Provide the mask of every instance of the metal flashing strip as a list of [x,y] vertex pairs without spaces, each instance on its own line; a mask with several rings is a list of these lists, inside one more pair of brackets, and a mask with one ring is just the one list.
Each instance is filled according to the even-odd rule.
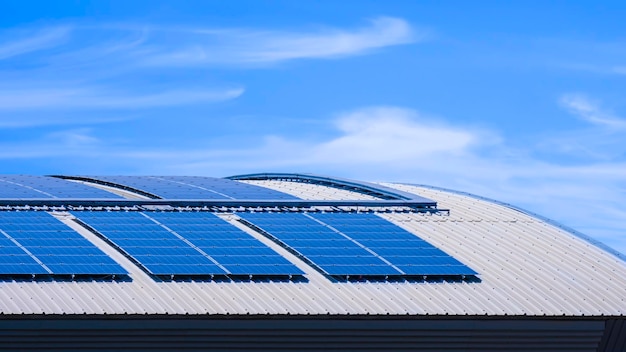
[[221,199],[214,200],[198,199],[179,200],[161,199],[76,199],[0,199],[0,207],[93,207],[125,207],[148,206],[195,207],[221,207],[280,208],[343,207],[383,208],[398,207],[406,207],[414,210],[432,213],[446,212],[449,210],[436,208],[436,203],[425,202],[410,200],[304,200],[298,199],[266,200],[243,200]]
[[406,200],[417,201],[425,204],[429,203],[436,206],[436,202],[426,198],[406,192],[383,186],[366,182],[352,180],[311,174],[283,173],[257,173],[255,174],[249,174],[230,176],[225,178],[233,180],[277,180],[315,184],[335,188],[351,191],[372,196],[385,200]]

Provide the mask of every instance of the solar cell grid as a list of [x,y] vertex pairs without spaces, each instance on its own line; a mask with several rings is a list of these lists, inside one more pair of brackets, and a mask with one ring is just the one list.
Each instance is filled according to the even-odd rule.
[[241,182],[220,178],[185,176],[94,176],[90,178],[130,187],[141,190],[165,199],[257,199],[261,200],[266,199],[298,199],[298,198],[281,192]]
[[[143,266],[151,273],[157,275],[300,275],[304,273],[277,253],[255,238],[211,213],[175,212],[74,212],[73,214],[106,237]],[[119,225],[110,226],[112,222]],[[149,227],[149,231],[141,230]]]
[[49,271],[48,271],[40,265],[34,261],[27,262],[17,261],[18,262],[4,263],[0,266],[0,273],[7,275],[42,275],[49,274]]
[[22,251],[22,253],[8,253],[10,254],[3,253],[3,254],[0,258],[0,263],[4,264],[27,263],[36,264],[36,263],[33,258],[29,255]]
[[[261,275],[279,274],[284,275],[302,275],[302,271],[277,253],[255,238],[230,224],[211,213],[198,213],[156,212],[149,215],[156,220],[171,229],[188,240],[211,257],[232,274]],[[222,251],[230,248],[240,248],[243,256],[232,256]],[[204,234],[198,235],[198,227],[194,228],[194,232],[189,232],[187,227],[191,224],[204,225]],[[224,230],[227,230],[231,237],[224,238]],[[249,263],[253,258],[257,258],[256,263]],[[242,264],[238,259],[245,260]]]
[[[265,231],[304,257],[328,275],[397,275],[401,273],[353,241],[301,213],[237,213],[240,217],[252,223]],[[350,253],[343,256],[339,255],[329,255],[326,253]],[[298,229],[299,233],[290,233],[294,229]]]
[[61,198],[84,199],[92,198],[111,199],[118,199],[123,198],[115,194],[83,184],[52,177],[28,175],[0,175],[0,198],[15,199],[40,199]]
[[344,212],[314,213],[258,213],[237,213],[243,218],[266,232],[304,257],[329,275],[475,275],[474,271],[454,258],[411,233],[371,213],[350,213]]
[[[202,274],[206,275],[217,274],[225,274],[225,271],[208,258],[173,233],[155,223],[149,218],[138,212],[73,212],[72,214],[107,238],[119,248],[142,265],[147,271],[155,275],[192,274]],[[168,248],[186,248],[190,251],[184,256],[192,259],[194,263],[182,263],[178,261],[172,262],[172,255]],[[108,226],[112,223],[119,224],[116,226]],[[187,264],[189,268],[181,268]]]
[[0,256],[21,255],[27,255],[24,251],[24,250],[19,247],[12,242],[10,244],[4,244],[0,245]]
[[[312,217],[325,223],[359,242],[408,275],[473,275],[477,273],[449,255],[425,241],[420,239],[416,240],[417,236],[393,224],[374,214],[368,213],[313,213]],[[377,232],[361,231],[365,227],[378,230]]]
[[164,176],[161,178],[213,190],[230,198],[235,199],[298,199],[297,197],[277,191],[254,185],[222,178],[217,178],[194,176]]
[[128,274],[125,270],[88,240],[46,212],[24,211],[26,212],[0,212],[0,228],[5,238],[0,243],[3,246],[0,253],[5,254],[11,253],[16,255],[4,256],[15,260],[3,263],[0,267],[0,274],[42,274],[65,275],[123,275]]

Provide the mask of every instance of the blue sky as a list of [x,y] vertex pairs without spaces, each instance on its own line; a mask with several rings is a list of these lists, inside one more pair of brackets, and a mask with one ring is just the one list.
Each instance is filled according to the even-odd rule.
[[224,176],[252,172],[307,172],[368,180],[422,183],[472,192],[522,206],[573,227],[626,253],[626,98],[626,2],[563,1],[315,1],[134,1],[3,2],[0,6],[0,154],[2,173],[43,174],[174,174]]

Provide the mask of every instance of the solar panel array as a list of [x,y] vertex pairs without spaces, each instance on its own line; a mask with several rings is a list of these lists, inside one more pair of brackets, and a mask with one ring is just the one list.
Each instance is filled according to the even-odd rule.
[[257,239],[211,213],[170,212],[73,212],[75,216],[98,232],[143,266],[149,273],[157,275],[302,275],[302,271]]
[[296,197],[282,192],[242,182],[221,178],[194,176],[161,176],[161,178],[171,181],[187,184],[196,187],[200,187],[218,192],[232,199],[246,199],[269,200],[294,199],[299,199]]
[[251,199],[262,200],[299,199],[295,197],[281,192],[245,183],[221,178],[185,176],[90,176],[90,178],[113,183],[137,189],[160,197],[164,199]]
[[[267,200],[296,200],[300,198],[271,189],[223,178],[185,176],[99,176],[85,178],[109,183],[122,188],[139,190],[165,200],[163,204],[147,204],[143,212],[142,205],[127,203],[123,197],[79,182],[53,177],[22,175],[0,175],[0,199],[5,199],[5,209],[18,209],[22,211],[0,211],[0,275],[34,274],[59,275],[129,275],[124,269],[87,239],[48,213],[41,211],[23,211],[24,204],[46,210],[47,200],[59,208],[82,209],[70,212],[148,273],[158,276],[285,276],[304,275],[303,271],[258,239],[210,211],[151,211],[168,207],[167,199],[178,200],[171,204],[195,206],[197,200],[259,200],[261,204],[273,204]],[[283,212],[258,211],[236,213],[243,219],[252,224],[318,270],[330,276],[386,276],[477,275],[472,269],[422,239],[374,214],[341,212]],[[37,201],[23,204],[21,199]],[[104,199],[120,199],[112,203]]]
[[377,254],[406,275],[476,275],[474,271],[446,253],[415,235],[372,213],[312,213],[311,217],[323,222]]
[[393,224],[373,214],[363,213],[313,213],[309,214],[297,213],[236,213],[242,218],[258,227],[312,263],[328,275],[338,276],[439,275],[475,275],[474,271],[429,243]]
[[7,275],[15,274],[90,275],[124,275],[128,273],[123,268],[88,240],[46,212],[36,212],[32,211],[20,212],[1,211],[0,216],[0,274]]
[[39,199],[60,198],[83,199],[120,199],[121,197],[115,194],[77,182],[73,182],[57,178],[44,176],[20,175],[0,175],[0,198],[9,199]]
[[354,275],[358,274],[369,275],[400,275],[398,271],[360,245],[331,229],[300,213],[236,213],[242,218],[254,224],[300,254],[329,275]]

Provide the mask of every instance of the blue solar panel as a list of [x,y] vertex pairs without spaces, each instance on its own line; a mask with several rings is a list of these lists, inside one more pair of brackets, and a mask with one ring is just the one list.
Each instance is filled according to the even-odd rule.
[[474,271],[434,246],[403,229],[373,214],[363,213],[313,213],[309,214],[293,213],[238,213],[239,216],[257,226],[307,259],[323,271],[330,275],[476,275]]
[[0,255],[4,261],[0,261],[0,274],[42,274],[65,275],[123,275],[128,274],[125,270],[92,243],[48,213],[31,211],[17,212],[10,212],[2,211],[0,215]]
[[186,176],[92,176],[90,178],[138,189],[165,199],[249,199],[262,200],[299,199],[284,193],[258,186],[253,185],[242,182],[219,178]]
[[[211,213],[165,212],[155,212],[148,215],[186,239],[195,246],[211,257],[231,274],[260,275],[300,275],[304,273],[284,258],[250,235]],[[229,253],[229,249],[238,249],[240,254]]]
[[[96,230],[128,255],[136,260],[149,272],[155,275],[199,275],[226,274],[226,272],[218,266],[209,258],[186,242],[178,236],[157,224],[149,218],[138,212],[72,212],[76,217]],[[184,257],[186,262],[180,261]],[[186,251],[182,256],[181,251]]]
[[19,262],[8,263],[0,265],[0,272],[4,275],[23,275],[21,274],[32,275],[46,274],[50,273],[40,265],[36,263],[25,263],[21,261],[17,261]]
[[[236,213],[242,218],[254,224],[304,257],[328,275],[401,275],[402,273],[385,262],[369,251],[350,239],[320,223],[300,213]],[[305,239],[301,239],[302,234],[306,234]]]
[[374,214],[368,213],[311,213],[311,217],[321,221],[365,246],[408,275],[476,275],[474,271],[446,253],[411,233]]
[[255,238],[211,213],[171,212],[73,212],[75,216],[93,228],[138,262],[149,272],[155,275],[300,275],[304,273],[270,248]]
[[53,177],[25,175],[0,175],[0,198],[7,199],[43,199],[62,198],[85,199],[101,198],[106,199],[117,199],[122,198],[115,194],[77,182],[73,182]]

